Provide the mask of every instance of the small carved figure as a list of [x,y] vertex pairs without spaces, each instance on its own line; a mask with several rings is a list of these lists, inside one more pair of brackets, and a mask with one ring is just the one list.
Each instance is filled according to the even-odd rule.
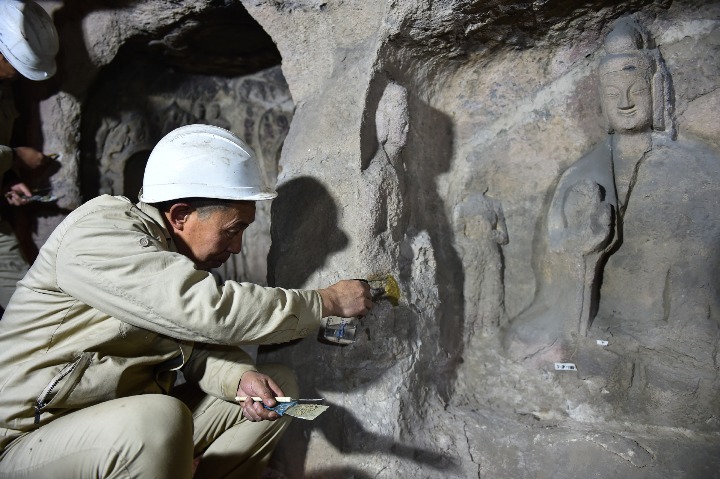
[[367,215],[361,223],[369,228],[371,239],[368,243],[373,251],[368,251],[366,257],[381,258],[390,255],[388,261],[375,261],[380,273],[386,273],[391,270],[399,253],[398,249],[406,228],[406,221],[402,196],[403,197],[405,169],[401,153],[407,142],[409,126],[409,116],[406,89],[398,84],[390,82],[386,87],[378,105],[375,118],[377,131],[378,149],[363,173],[364,180],[360,198]]
[[455,226],[458,231],[457,240],[464,264],[464,292],[466,317],[472,318],[466,325],[468,338],[472,337],[478,328],[485,337],[498,331],[504,316],[504,307],[503,266],[501,246],[508,243],[508,235],[501,203],[497,200],[486,196],[487,189],[482,193],[471,194],[454,208],[454,218]]
[[206,114],[206,110],[205,101],[203,98],[199,98],[194,101],[192,105],[191,112],[193,119],[193,123],[205,123]]
[[192,115],[178,104],[176,100],[172,100],[166,108],[160,112],[159,117],[162,125],[161,130],[161,134],[166,134],[174,129],[191,123]]
[[222,114],[222,110],[220,104],[216,102],[212,102],[207,105],[206,110],[205,119],[204,123],[223,128],[227,130],[231,129],[230,123],[224,118]]

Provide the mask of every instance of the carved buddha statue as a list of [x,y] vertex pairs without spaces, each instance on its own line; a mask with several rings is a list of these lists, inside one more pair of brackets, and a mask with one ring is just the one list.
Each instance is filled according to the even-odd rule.
[[[608,137],[566,170],[559,179],[548,210],[536,259],[537,291],[532,304],[514,319],[504,333],[504,346],[512,357],[538,364],[571,361],[577,351],[578,339],[587,336],[590,328],[606,333],[609,327],[632,335],[652,324],[673,322],[672,304],[677,308],[684,298],[700,295],[695,306],[687,308],[685,313],[697,316],[702,307],[716,315],[718,296],[712,278],[717,276],[717,233],[702,232],[703,228],[719,229],[717,201],[719,163],[713,153],[701,145],[675,139],[675,126],[672,121],[668,76],[658,50],[647,48],[643,33],[634,21],[623,20],[605,37],[605,52],[598,69],[601,103],[608,127]],[[699,252],[696,258],[684,252],[690,247]],[[701,329],[707,325],[698,319]],[[717,327],[714,319],[709,327]]]

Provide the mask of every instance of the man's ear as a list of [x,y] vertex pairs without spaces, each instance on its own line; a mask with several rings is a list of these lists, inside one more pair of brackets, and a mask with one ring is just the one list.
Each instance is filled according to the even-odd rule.
[[175,230],[182,231],[191,213],[195,211],[193,207],[186,203],[177,203],[172,205],[166,215],[167,218],[170,224]]

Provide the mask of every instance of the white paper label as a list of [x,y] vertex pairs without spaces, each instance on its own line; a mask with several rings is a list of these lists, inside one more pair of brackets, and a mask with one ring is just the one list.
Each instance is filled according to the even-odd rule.
[[597,342],[598,345],[602,346],[606,346],[608,345],[608,341],[606,340],[604,340],[598,339]]
[[577,366],[573,363],[555,363],[555,370],[566,370],[575,371]]

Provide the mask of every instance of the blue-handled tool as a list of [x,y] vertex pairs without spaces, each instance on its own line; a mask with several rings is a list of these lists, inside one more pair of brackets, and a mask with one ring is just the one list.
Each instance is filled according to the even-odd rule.
[[[287,415],[298,418],[308,420],[313,420],[326,410],[330,406],[315,404],[324,400],[322,399],[295,399],[288,397],[276,397],[277,405],[272,407],[263,404],[263,408],[277,412],[280,416]],[[243,402],[249,399],[245,396],[235,397],[238,402]],[[257,397],[251,397],[252,400],[261,402],[263,398]]]

